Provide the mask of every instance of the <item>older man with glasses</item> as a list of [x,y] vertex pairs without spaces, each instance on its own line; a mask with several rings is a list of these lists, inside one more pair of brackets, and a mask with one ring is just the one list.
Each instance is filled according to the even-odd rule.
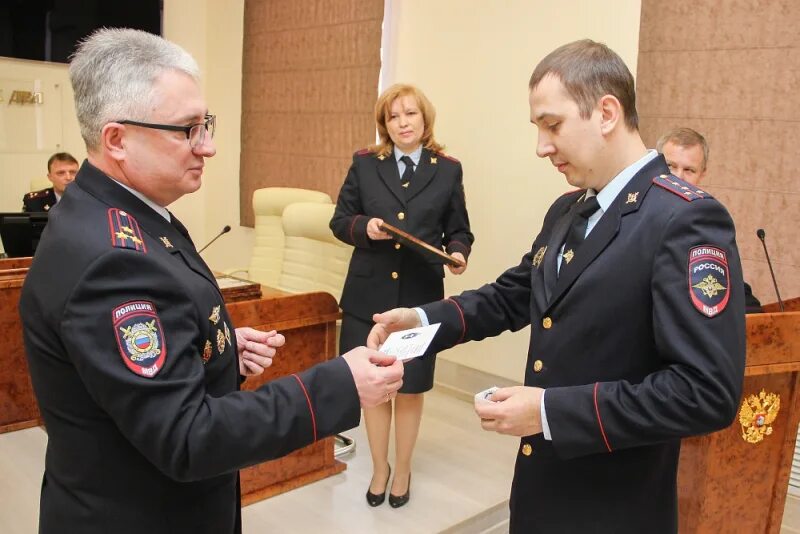
[[23,288],[20,307],[31,378],[49,436],[40,508],[40,533],[160,533],[227,534],[241,531],[238,469],[281,455],[358,424],[361,406],[370,407],[394,397],[402,382],[402,363],[363,346],[299,374],[274,380],[253,391],[238,391],[241,380],[268,367],[285,340],[281,334],[234,327],[212,273],[197,252],[185,227],[166,209],[173,201],[200,188],[205,159],[214,156],[214,116],[209,114],[199,86],[197,64],[183,48],[141,31],[104,29],[82,42],[70,66],[78,119],[89,156],[53,214]]

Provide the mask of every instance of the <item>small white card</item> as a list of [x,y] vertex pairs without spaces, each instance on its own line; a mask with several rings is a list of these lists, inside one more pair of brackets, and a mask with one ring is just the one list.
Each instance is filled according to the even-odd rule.
[[383,344],[378,350],[385,354],[392,355],[401,360],[408,360],[423,355],[431,342],[441,323],[436,323],[430,325],[391,333]]
[[496,402],[490,398],[493,393],[499,389],[497,386],[493,386],[474,395],[476,404],[478,402]]

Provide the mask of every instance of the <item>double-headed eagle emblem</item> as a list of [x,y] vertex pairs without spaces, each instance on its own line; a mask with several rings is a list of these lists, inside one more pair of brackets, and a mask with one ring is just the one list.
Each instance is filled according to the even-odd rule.
[[752,394],[743,401],[739,414],[739,421],[742,428],[742,437],[746,442],[754,444],[764,441],[764,437],[772,434],[773,428],[770,426],[776,419],[780,409],[780,395],[773,393],[766,393],[763,388],[758,395]]

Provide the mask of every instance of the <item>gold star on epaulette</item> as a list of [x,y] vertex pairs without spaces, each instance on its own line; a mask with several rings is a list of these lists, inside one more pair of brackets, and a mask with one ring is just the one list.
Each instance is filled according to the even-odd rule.
[[130,237],[133,243],[137,244],[141,244],[142,242],[142,240],[135,236],[135,235]]
[[120,226],[121,230],[129,234],[132,234],[133,232],[132,228],[131,228],[128,226]]
[[173,248],[173,246],[170,241],[166,236],[163,236],[159,238],[162,242],[164,244],[165,248]]
[[574,256],[574,251],[571,249],[569,250],[564,252],[562,256],[568,265],[573,258]]
[[125,232],[121,232],[121,231],[115,233],[116,237],[121,240],[130,239],[130,235],[129,237]]

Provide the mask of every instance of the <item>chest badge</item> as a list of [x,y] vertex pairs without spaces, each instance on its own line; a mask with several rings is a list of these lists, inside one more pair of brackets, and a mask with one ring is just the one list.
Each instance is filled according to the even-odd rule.
[[228,345],[232,345],[231,338],[231,333],[227,323],[223,323],[224,327],[224,334]]
[[212,308],[212,312],[210,316],[209,315],[209,320],[215,325],[219,322],[220,318],[221,305],[217,305]]
[[217,329],[216,339],[218,352],[221,354],[224,352],[225,348],[225,337],[221,329]]
[[210,359],[212,355],[212,345],[210,341],[206,340],[202,356],[203,363],[206,364]]
[[538,249],[533,258],[532,263],[535,268],[538,268],[541,264],[543,260],[544,256],[546,252],[547,246],[543,246]]

